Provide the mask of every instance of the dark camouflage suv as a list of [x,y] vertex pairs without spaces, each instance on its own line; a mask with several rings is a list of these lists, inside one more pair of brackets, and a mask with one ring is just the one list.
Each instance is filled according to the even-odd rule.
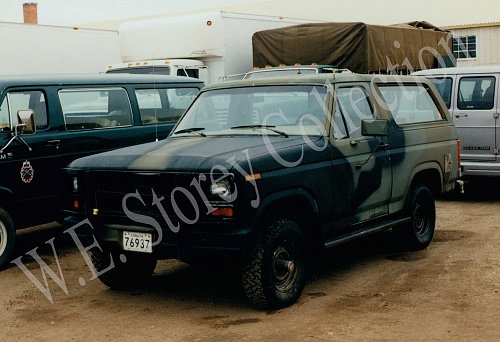
[[294,304],[305,286],[309,260],[314,252],[369,234],[392,228],[398,242],[412,249],[423,249],[432,241],[435,225],[434,195],[452,190],[459,175],[459,144],[455,127],[444,104],[431,83],[422,78],[377,75],[329,74],[227,82],[204,88],[166,140],[114,151],[79,159],[70,164],[66,213],[76,232],[89,242],[96,273],[102,282],[113,288],[125,288],[141,284],[151,276],[158,259],[175,258],[189,263],[238,261],[241,268],[243,288],[250,301],[258,307],[274,309]]

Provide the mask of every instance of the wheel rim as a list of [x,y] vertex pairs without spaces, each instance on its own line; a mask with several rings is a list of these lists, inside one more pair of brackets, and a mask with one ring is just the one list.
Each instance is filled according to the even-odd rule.
[[297,257],[297,251],[294,245],[286,241],[279,245],[276,249],[273,256],[273,262],[274,284],[276,289],[281,292],[285,292],[291,289],[297,277],[298,272]]
[[417,236],[420,237],[424,236],[427,232],[429,228],[430,215],[430,211],[431,209],[429,207],[422,204],[418,203],[415,208],[414,213],[414,229]]
[[0,256],[3,254],[6,248],[7,242],[7,230],[3,222],[0,221]]

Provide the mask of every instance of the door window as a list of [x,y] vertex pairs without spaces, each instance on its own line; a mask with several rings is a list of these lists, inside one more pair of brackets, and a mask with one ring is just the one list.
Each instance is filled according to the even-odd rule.
[[484,109],[482,110],[492,109],[494,105],[495,83],[495,77],[491,76],[486,76],[482,77],[465,77],[460,79],[459,86],[457,107],[462,110],[467,110]]
[[[357,86],[353,87],[347,88],[339,88],[336,93],[337,103],[336,110],[334,114],[334,138],[341,139],[348,135],[351,138],[356,138],[361,137],[361,121],[364,119],[374,119],[372,108],[367,98],[368,96],[364,88]],[[343,115],[345,122],[341,119]]]
[[[35,122],[37,129],[43,129],[48,127],[47,109],[44,92],[40,91],[10,91],[4,99],[0,107],[0,129],[6,128],[19,123],[17,120],[17,112],[20,110],[32,109],[35,114]],[[10,118],[13,118],[14,122],[10,124]]]

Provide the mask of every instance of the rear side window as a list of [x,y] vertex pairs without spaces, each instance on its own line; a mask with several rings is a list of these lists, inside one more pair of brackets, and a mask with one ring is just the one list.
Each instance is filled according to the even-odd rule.
[[459,84],[457,108],[463,110],[473,110],[477,109],[482,110],[492,109],[494,105],[495,83],[495,77],[491,76],[486,76],[482,77],[464,77],[460,79]]
[[176,122],[189,106],[199,91],[197,88],[179,88],[175,89],[161,88],[155,88],[153,89],[139,89],[135,90],[135,93],[138,103],[140,114],[142,124],[169,123]]
[[129,99],[126,91],[122,88],[107,88],[105,89],[68,89],[59,91],[59,96],[66,126],[66,129],[72,131],[77,130],[81,130],[111,128],[131,126],[133,122],[132,117],[132,112]]
[[444,77],[442,78],[430,78],[440,94],[448,109],[450,108],[451,104],[451,97],[453,80],[449,77]]
[[443,115],[439,110],[430,94],[430,89],[424,85],[410,84],[389,86],[385,86],[379,85],[379,89],[385,102],[380,104],[391,112],[395,122],[399,125],[438,121],[445,119]]

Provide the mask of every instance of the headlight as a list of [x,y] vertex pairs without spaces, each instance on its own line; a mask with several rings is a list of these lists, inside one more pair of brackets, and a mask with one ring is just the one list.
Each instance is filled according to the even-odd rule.
[[76,193],[78,192],[78,180],[76,176],[74,177],[73,178],[73,183],[72,181],[73,187],[73,192]]
[[215,195],[218,196],[223,199],[229,201],[231,198],[231,191],[229,182],[226,180],[222,180],[216,182],[211,185],[210,190],[211,195]]

